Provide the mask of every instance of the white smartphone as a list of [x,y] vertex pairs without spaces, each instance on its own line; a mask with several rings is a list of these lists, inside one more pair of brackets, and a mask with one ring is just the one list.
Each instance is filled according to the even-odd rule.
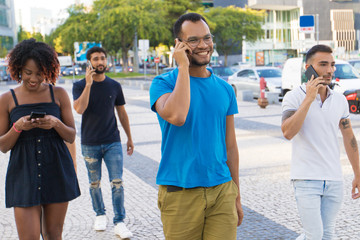
[[89,69],[92,70],[93,68],[93,67],[90,61],[88,59],[87,63],[87,67],[91,68]]

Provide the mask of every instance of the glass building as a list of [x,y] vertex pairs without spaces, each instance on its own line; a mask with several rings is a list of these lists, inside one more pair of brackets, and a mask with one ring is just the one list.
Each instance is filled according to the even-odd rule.
[[12,0],[0,0],[0,44],[1,48],[5,48],[9,50],[15,45],[17,41],[16,32],[15,16],[14,11],[14,1]]

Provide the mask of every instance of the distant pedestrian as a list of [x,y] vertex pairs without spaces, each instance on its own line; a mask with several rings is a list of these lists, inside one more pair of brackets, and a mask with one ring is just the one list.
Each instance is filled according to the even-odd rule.
[[303,232],[297,239],[313,239],[317,240],[326,239],[335,239],[335,227],[336,217],[340,209],[343,197],[343,179],[340,160],[340,152],[338,140],[338,131],[340,127],[347,155],[354,172],[354,179],[352,183],[352,199],[359,198],[360,179],[359,154],[357,142],[352,129],[349,117],[349,109],[347,101],[343,94],[337,93],[329,88],[335,69],[335,61],[330,47],[323,45],[315,45],[306,53],[306,69],[313,67],[319,77],[312,76],[308,82],[287,93],[283,99],[282,108],[282,130],[286,139],[292,139],[292,153],[291,176],[294,187],[297,206],[302,224]]
[[207,69],[213,50],[213,39],[206,21],[200,14],[190,13],[182,16],[177,20],[174,26],[175,44],[174,57],[179,67],[174,70],[158,76],[153,80],[150,90],[150,99],[151,109],[157,114],[162,133],[162,156],[157,177],[159,188],[158,205],[161,212],[161,218],[166,239],[208,239],[231,240],[236,239],[236,228],[242,223],[243,212],[240,200],[239,185],[239,158],[234,125],[234,114],[238,113],[236,97],[232,87],[225,81],[214,75],[211,69]]
[[[8,65],[12,79],[17,80],[21,85],[5,93],[0,96],[0,148],[2,152],[11,151],[6,180],[6,207],[14,207],[14,212],[19,239],[39,239],[41,233],[44,239],[61,239],[64,221],[69,201],[79,196],[80,192],[72,158],[64,141],[71,143],[75,140],[76,131],[69,97],[63,88],[53,86],[58,76],[60,66],[55,52],[51,47],[44,43],[29,39],[18,43],[8,56]],[[30,117],[35,115],[35,111],[37,115],[34,119]]]
[[105,75],[105,71],[107,66],[107,55],[104,49],[99,47],[93,47],[87,51],[86,57],[89,62],[89,66],[86,70],[86,74],[85,78],[78,82],[74,83],[73,88],[74,108],[78,114],[82,114],[81,133],[81,146],[88,173],[93,208],[96,214],[94,226],[94,230],[101,231],[106,230],[107,222],[101,188],[101,168],[103,159],[108,170],[112,191],[112,199],[114,214],[113,222],[115,225],[114,232],[122,238],[128,238],[133,235],[127,228],[124,223],[125,215],[123,182],[122,178],[123,172],[123,156],[120,136],[114,111],[116,109],[120,122],[127,136],[127,154],[132,155],[134,147],[131,135],[129,122],[127,113],[124,106],[125,101],[122,89],[119,83]]

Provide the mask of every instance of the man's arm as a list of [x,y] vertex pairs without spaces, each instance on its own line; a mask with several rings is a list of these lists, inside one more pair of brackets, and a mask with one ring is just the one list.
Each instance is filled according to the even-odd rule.
[[190,105],[190,85],[189,64],[189,60],[186,51],[191,51],[191,50],[186,43],[178,41],[176,38],[176,43],[174,53],[174,57],[178,65],[178,75],[175,86],[173,92],[164,94],[157,100],[155,104],[155,108],[157,112],[163,119],[172,124],[177,126],[181,126],[185,123]]
[[[352,129],[351,124],[349,119],[342,119],[339,124],[340,129],[343,137],[343,140],[346,152],[354,173],[354,179],[352,183],[352,199],[356,199],[360,197],[360,173],[359,158],[359,154],[357,142]],[[357,193],[356,191],[357,188]]]
[[95,69],[86,68],[86,75],[85,79],[86,79],[85,89],[84,87],[83,91],[78,99],[74,100],[73,105],[75,106],[73,106],[75,110],[78,114],[83,114],[87,108],[88,107],[90,92],[93,81],[93,76],[95,73]]
[[311,80],[307,82],[306,87],[306,96],[299,108],[295,111],[285,111],[283,112],[281,129],[285,138],[289,140],[291,140],[300,130],[303,124],[309,109],[312,103],[316,97],[318,90],[322,85],[318,83],[323,79],[319,78],[316,78],[318,79]]
[[127,136],[127,153],[128,155],[132,155],[134,148],[134,146],[131,134],[129,121],[127,113],[125,109],[124,105],[117,105],[119,106],[115,106],[121,124]]
[[240,188],[239,183],[239,156],[237,144],[236,139],[235,129],[234,122],[234,115],[230,115],[226,117],[226,138],[227,160],[227,164],[230,170],[231,175],[233,180],[237,186],[239,191],[239,194],[236,199],[236,205],[238,216],[238,226],[242,223],[243,217],[244,216],[243,211],[241,204]]

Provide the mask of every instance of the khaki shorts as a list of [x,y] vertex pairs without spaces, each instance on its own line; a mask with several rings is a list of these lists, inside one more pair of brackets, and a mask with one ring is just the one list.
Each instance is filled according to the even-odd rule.
[[190,189],[183,189],[179,191],[167,192],[167,186],[160,185],[158,195],[158,206],[161,212],[161,218],[163,225],[164,235],[167,240],[202,240],[231,240],[236,239],[236,234],[238,218],[236,207],[236,198],[238,194],[238,189],[234,181],[230,181],[213,187],[202,187]]

